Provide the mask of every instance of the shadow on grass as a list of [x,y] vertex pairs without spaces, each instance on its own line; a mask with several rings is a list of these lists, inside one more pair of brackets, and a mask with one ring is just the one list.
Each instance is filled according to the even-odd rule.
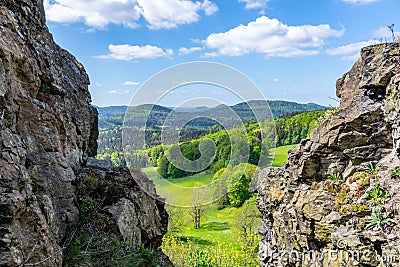
[[180,236],[179,239],[184,242],[187,243],[189,241],[194,243],[198,245],[208,246],[213,245],[213,243],[209,241],[198,237],[192,236]]
[[229,223],[225,222],[208,222],[210,223],[206,223],[201,226],[201,229],[212,231],[221,231],[230,229]]

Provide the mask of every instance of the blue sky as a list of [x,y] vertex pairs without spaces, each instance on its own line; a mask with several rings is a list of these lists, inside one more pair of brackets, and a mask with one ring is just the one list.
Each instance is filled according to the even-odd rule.
[[[348,71],[357,58],[361,47],[370,44],[393,40],[387,26],[394,24],[395,35],[400,37],[400,1],[396,0],[193,0],[45,0],[47,23],[57,43],[72,53],[84,64],[91,81],[90,89],[94,104],[100,106],[127,105],[134,94],[146,80],[156,73],[170,66],[191,61],[210,61],[226,64],[242,72],[255,82],[267,99],[280,99],[304,103],[313,102],[325,105],[335,105],[335,83],[338,78]],[[170,97],[170,102],[162,104],[173,106],[179,104],[179,98]],[[222,101],[231,104],[238,102],[235,98],[226,97]],[[188,90],[184,88],[180,92],[186,95]]]

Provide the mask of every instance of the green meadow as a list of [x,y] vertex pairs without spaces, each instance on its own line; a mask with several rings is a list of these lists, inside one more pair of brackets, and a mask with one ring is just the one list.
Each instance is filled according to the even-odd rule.
[[[228,244],[233,244],[237,243],[237,236],[234,232],[237,218],[244,208],[248,208],[248,206],[255,207],[257,195],[253,195],[242,207],[236,208],[228,206],[222,209],[218,210],[215,205],[211,204],[205,207],[201,220],[201,229],[194,229],[189,212],[189,208],[182,208],[182,218],[183,224],[179,231],[175,235],[185,241],[189,240],[201,246],[206,246],[213,245],[216,241]],[[206,185],[211,183],[214,173],[209,170],[199,174],[192,176],[174,179],[168,179],[167,184],[164,179],[160,179],[154,167],[141,169],[145,173],[153,180],[157,187],[162,185],[162,191],[167,191],[166,195],[160,194],[167,198],[173,197],[174,201],[178,201],[182,203],[190,202],[191,194],[182,193],[183,188],[191,188]],[[296,145],[280,146],[274,149],[275,154],[272,166],[281,166],[288,158],[288,150],[292,149]],[[260,219],[258,217],[257,225]]]

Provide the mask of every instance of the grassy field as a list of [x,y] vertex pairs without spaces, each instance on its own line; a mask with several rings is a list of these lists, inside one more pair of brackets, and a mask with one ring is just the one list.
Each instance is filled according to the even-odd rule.
[[191,199],[193,194],[193,188],[198,187],[205,186],[211,183],[214,173],[209,170],[195,175],[182,178],[172,179],[161,179],[154,167],[140,169],[154,182],[158,194],[166,198],[167,203],[178,206],[187,206]]
[[[202,217],[200,229],[194,229],[189,215],[185,217],[185,223],[178,235],[183,239],[188,239],[200,245],[205,246],[214,244],[217,241],[227,244],[237,244],[237,234],[235,234],[238,214],[247,206],[255,207],[257,195],[255,195],[250,199],[240,208],[229,207],[219,210],[212,206],[207,207]],[[257,226],[261,219],[260,217],[256,222]]]
[[275,156],[273,161],[272,166],[277,167],[279,167],[286,162],[287,162],[288,158],[288,151],[296,146],[298,144],[294,145],[281,146],[274,149],[275,151]]
[[[213,205],[210,205],[205,208],[201,221],[201,229],[194,229],[191,220],[188,209],[183,209],[183,217],[184,223],[182,229],[176,235],[185,240],[190,240],[201,246],[208,246],[213,244],[217,240],[220,242],[228,244],[237,244],[237,235],[234,233],[237,215],[247,206],[255,207],[256,203],[256,195],[246,202],[244,206],[240,208],[229,207],[219,210]],[[167,183],[164,179],[160,179],[155,169],[151,168],[142,169],[154,182],[157,188],[157,192],[168,199],[171,198],[181,203],[187,203],[190,199],[191,195],[184,188],[190,189],[192,187],[202,186],[210,183],[214,174],[211,170],[192,176],[175,179],[168,179]],[[288,151],[296,145],[289,145],[275,148],[275,156],[272,166],[281,166],[288,158]]]

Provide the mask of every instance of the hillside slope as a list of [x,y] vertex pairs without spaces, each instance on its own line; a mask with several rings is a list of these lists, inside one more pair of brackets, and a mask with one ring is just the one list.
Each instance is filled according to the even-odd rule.
[[289,162],[281,168],[267,168],[260,173],[258,184],[259,197],[258,206],[263,215],[262,223],[259,228],[262,238],[260,245],[261,266],[399,266],[400,210],[400,106],[399,43],[372,45],[361,50],[361,57],[350,71],[337,81],[337,96],[341,99],[339,111],[324,122],[312,133],[310,138],[302,141],[289,155]]

